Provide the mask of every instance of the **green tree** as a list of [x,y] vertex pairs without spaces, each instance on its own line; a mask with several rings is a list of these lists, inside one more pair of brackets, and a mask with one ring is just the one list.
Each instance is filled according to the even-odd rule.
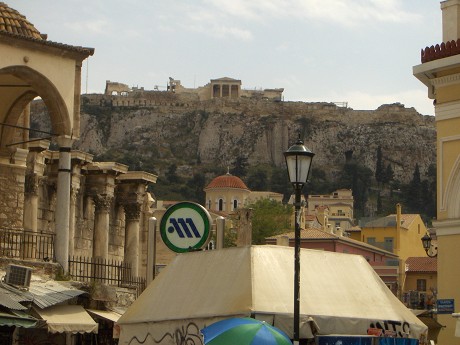
[[418,213],[422,213],[423,207],[423,193],[425,192],[423,187],[418,162],[415,166],[413,174],[412,179],[408,185],[406,191],[406,201],[409,208],[411,212]]
[[380,183],[384,182],[385,176],[385,170],[383,161],[382,154],[381,146],[378,146],[377,151],[376,158],[376,162],[375,177],[376,181],[380,184]]
[[232,169],[230,169],[230,173],[235,176],[242,178],[246,176],[247,175],[249,163],[248,162],[248,158],[244,156],[238,156],[235,161]]
[[248,177],[247,180],[247,185],[249,189],[256,191],[264,191],[268,190],[268,179],[266,171],[261,169],[262,168],[256,168],[254,171],[250,172]]
[[388,164],[385,170],[385,172],[384,177],[382,182],[387,184],[388,183],[392,181],[394,177],[394,172],[392,168],[391,164]]
[[279,193],[283,194],[283,200],[287,201],[292,193],[293,193],[293,189],[287,174],[287,170],[284,166],[283,168],[279,167],[274,167],[271,172],[270,183],[270,191]]
[[368,199],[368,193],[371,183],[372,171],[368,168],[358,163],[353,159],[345,164],[343,169],[339,177],[338,182],[338,188],[347,188],[352,190],[355,204],[354,205],[355,211],[357,216],[365,214],[365,206]]
[[193,177],[186,182],[186,187],[183,191],[186,198],[188,200],[200,203],[200,204],[204,204],[205,200],[205,194],[204,190],[205,184],[205,178],[204,174],[198,173],[193,175]]
[[252,244],[265,244],[265,238],[290,231],[291,225],[291,220],[293,213],[293,209],[292,205],[285,204],[269,199],[261,199],[247,206],[253,209],[252,224]]
[[179,177],[176,172],[177,168],[178,167],[174,164],[173,164],[169,166],[169,167],[166,174],[166,178],[169,183],[179,183],[180,181]]
[[[304,191],[311,195],[312,194],[329,194],[334,187],[332,183],[328,179],[325,171],[319,168],[313,167],[311,168],[310,175],[307,185],[304,187]],[[292,185],[291,188],[292,190]]]

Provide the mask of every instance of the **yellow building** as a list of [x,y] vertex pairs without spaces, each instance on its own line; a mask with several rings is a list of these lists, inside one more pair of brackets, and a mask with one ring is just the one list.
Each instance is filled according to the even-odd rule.
[[437,132],[437,221],[433,223],[436,229],[437,242],[439,250],[438,255],[438,300],[453,300],[455,309],[448,313],[438,315],[438,320],[441,324],[447,326],[439,333],[439,344],[444,345],[460,344],[460,339],[456,333],[456,321],[451,312],[458,312],[458,305],[460,301],[460,169],[460,26],[460,0],[441,1],[443,42],[422,50],[421,59],[421,64],[413,67],[413,74],[428,87],[428,97],[434,100]]
[[424,256],[425,252],[421,244],[420,238],[425,234],[427,230],[419,214],[401,214],[401,205],[397,203],[396,214],[383,217],[367,223],[361,229],[361,241],[362,241],[393,253],[397,255],[400,261],[399,268],[400,275],[399,280],[399,289],[398,293],[402,294],[402,286],[404,281],[405,263],[408,257]]
[[[343,230],[346,231],[353,227],[354,217],[353,213],[354,203],[352,192],[350,189],[339,189],[328,195],[308,195],[307,204],[307,212],[311,215],[316,214],[321,224],[327,228],[328,224],[335,229],[339,227]],[[328,214],[326,215],[323,213],[327,206]]]
[[405,266],[405,279],[403,289],[403,293],[407,296],[405,300],[407,306],[412,309],[423,309],[432,310],[435,306],[435,301],[437,290],[437,259],[424,256],[425,257],[411,257],[407,258]]

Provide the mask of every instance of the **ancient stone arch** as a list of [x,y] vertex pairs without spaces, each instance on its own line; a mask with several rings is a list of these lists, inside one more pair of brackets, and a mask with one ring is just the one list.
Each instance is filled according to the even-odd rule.
[[[43,100],[47,107],[51,118],[52,132],[58,135],[64,135],[73,136],[72,122],[64,100],[60,92],[46,76],[26,66],[9,66],[4,68],[0,69],[0,80],[5,76],[14,77],[21,81],[22,85],[27,85],[27,88],[18,90],[12,93],[11,97],[10,105],[1,116],[3,123],[9,125],[16,125],[18,120],[25,108],[35,97],[40,96]],[[9,126],[2,126],[0,133],[0,146],[2,149],[11,142],[14,132]]]

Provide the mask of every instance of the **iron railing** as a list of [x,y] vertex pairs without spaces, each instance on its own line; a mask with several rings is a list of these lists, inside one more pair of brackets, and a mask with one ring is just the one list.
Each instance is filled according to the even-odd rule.
[[132,276],[132,270],[129,264],[121,261],[101,259],[102,258],[76,257],[71,257],[69,260],[69,275],[74,280],[84,282],[99,282],[103,284],[112,285],[123,287],[135,288],[138,296],[145,288],[146,286],[146,279],[142,277],[136,277]]
[[[146,279],[142,277],[136,277],[132,276],[132,270],[130,264],[120,261],[90,258],[86,257],[73,257],[69,259],[69,274],[72,279],[83,282],[98,282],[109,285],[115,285],[121,287],[135,288],[138,296],[145,289],[146,283]],[[9,229],[0,229],[0,257],[4,257],[12,259],[50,261],[55,262],[55,254],[54,250],[55,234]]]
[[54,261],[54,247],[55,235],[53,234],[28,231],[3,229],[0,232],[0,256],[24,260],[27,259],[35,259],[47,261]]

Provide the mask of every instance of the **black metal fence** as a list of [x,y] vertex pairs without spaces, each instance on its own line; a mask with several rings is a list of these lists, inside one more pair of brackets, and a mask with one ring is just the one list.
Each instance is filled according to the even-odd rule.
[[51,234],[28,231],[3,229],[0,232],[0,256],[18,259],[35,259],[47,261],[53,261],[54,257],[54,247],[55,235]]
[[[69,274],[73,280],[84,282],[98,282],[109,285],[115,285],[121,287],[135,288],[138,296],[145,289],[146,285],[146,279],[142,277],[136,277],[132,276],[132,270],[130,265],[121,261],[89,258],[87,257],[73,257],[69,259]],[[55,234],[9,229],[1,229],[0,234],[0,257],[4,257],[23,260],[27,259],[45,261],[55,261],[55,255],[54,250],[55,238]]]
[[146,288],[146,279],[142,277],[136,277],[132,276],[131,266],[127,263],[121,261],[101,259],[102,258],[75,257],[71,257],[69,260],[69,274],[73,280],[84,282],[98,282],[109,285],[115,285],[121,287],[135,288],[137,296]]

